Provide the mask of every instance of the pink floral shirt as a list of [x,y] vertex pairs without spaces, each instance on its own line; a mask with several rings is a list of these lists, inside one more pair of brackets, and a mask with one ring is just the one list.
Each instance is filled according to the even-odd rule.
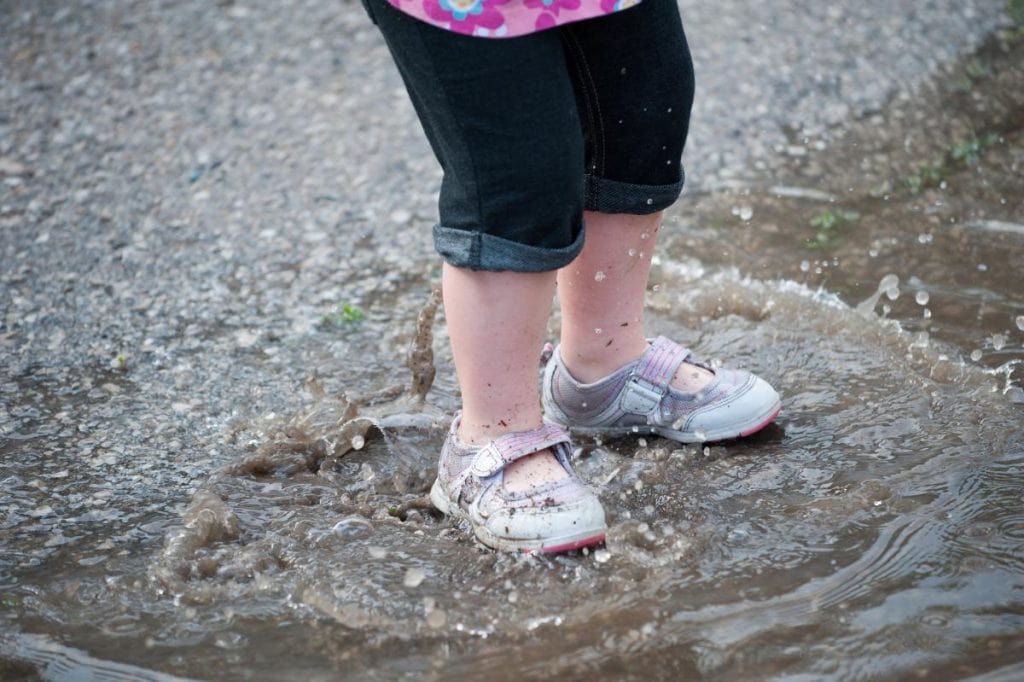
[[436,26],[463,34],[491,38],[504,38],[525,35],[560,25],[609,14],[637,5],[641,0],[388,0],[394,7],[407,14]]

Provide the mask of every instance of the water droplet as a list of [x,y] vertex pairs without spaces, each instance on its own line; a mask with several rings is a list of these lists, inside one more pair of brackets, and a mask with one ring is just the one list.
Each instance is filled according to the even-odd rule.
[[652,286],[652,291],[656,292],[660,290],[661,286],[662,285],[656,284]]
[[641,234],[641,240],[645,240],[649,238],[649,234],[645,232]]
[[930,309],[928,308],[924,308],[922,314],[923,318],[928,319],[932,318],[932,313]]
[[733,544],[740,544],[748,540],[750,534],[747,530],[740,528],[732,528],[727,535],[727,541]]
[[653,198],[649,198],[646,200],[646,204],[649,205],[653,205]]
[[933,235],[926,233],[922,233],[918,235],[917,240],[920,244],[929,244],[933,242]]
[[599,548],[594,553],[594,560],[598,563],[605,563],[609,561],[611,557],[611,554],[609,550],[605,548]]
[[738,216],[743,221],[749,221],[753,215],[753,207],[746,205],[743,206],[733,207],[731,211],[733,215]]
[[620,71],[621,76],[622,75],[624,75],[627,73],[627,69],[626,67],[622,67]]
[[667,113],[671,113],[673,111],[672,107],[668,107],[670,108],[667,108]]
[[631,257],[635,257],[637,254],[637,250],[633,248],[632,248],[628,250],[628,255]]
[[947,626],[949,622],[948,619],[941,614],[928,614],[921,617],[921,622],[927,626],[937,628],[943,628]]
[[359,473],[363,480],[368,481],[372,480],[375,476],[375,473],[372,467],[367,462],[363,462],[360,467]]
[[235,632],[228,631],[218,633],[214,638],[213,644],[219,648],[228,649],[238,649],[243,647],[248,643],[248,639],[243,634]]
[[703,442],[707,440],[707,436],[705,431],[701,429],[696,429],[694,432],[694,436],[699,440],[697,441]]
[[638,441],[638,446],[642,448],[646,448],[648,444],[646,439],[644,438],[639,438]]
[[518,593],[514,590],[507,594],[507,599],[509,603],[513,604],[517,603],[518,599]]
[[810,265],[809,261],[805,260],[801,261],[801,262],[799,266],[800,271],[805,273],[809,271],[810,269]]
[[423,582],[426,576],[423,570],[415,567],[411,567],[406,570],[403,580],[403,586],[410,588],[416,588]]
[[994,334],[991,338],[991,342],[994,350],[999,351],[1005,347],[1006,343],[1006,339],[1005,335],[1001,334]]
[[605,273],[602,271],[597,271],[594,277],[595,280],[599,282],[603,281],[606,277]]
[[585,401],[581,403],[581,407],[584,408],[586,408],[588,405],[589,404]]
[[1024,315],[1020,315],[1015,318],[1015,323],[1018,329],[1024,332]]
[[918,291],[915,296],[915,301],[920,305],[925,306],[929,301],[930,297],[927,291]]
[[672,164],[672,160],[670,159],[666,161],[666,165],[670,165]]
[[343,538],[350,539],[356,539],[366,537],[372,534],[373,528],[369,520],[361,516],[349,516],[342,519],[335,524],[332,529],[333,533]]
[[704,457],[706,458],[710,457],[711,452],[709,447],[705,446],[702,452]]
[[602,328],[595,328],[594,331],[594,333],[599,335],[603,332]]
[[976,362],[981,360],[983,356],[983,352],[980,349],[976,349],[971,352],[970,357],[972,361]]
[[365,438],[360,435],[355,435],[351,440],[351,445],[354,450],[360,450],[364,447],[365,443]]
[[886,288],[884,293],[889,300],[895,301],[899,297],[900,293],[898,286],[891,286]]
[[987,264],[981,263],[980,262],[977,266],[978,271],[984,272],[988,270],[988,268]]

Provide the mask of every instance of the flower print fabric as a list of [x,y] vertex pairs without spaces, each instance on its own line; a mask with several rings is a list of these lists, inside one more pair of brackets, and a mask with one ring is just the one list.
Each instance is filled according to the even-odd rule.
[[488,38],[507,38],[524,35],[569,23],[610,14],[639,4],[640,0],[388,0],[390,4],[402,12],[441,28],[463,34]]

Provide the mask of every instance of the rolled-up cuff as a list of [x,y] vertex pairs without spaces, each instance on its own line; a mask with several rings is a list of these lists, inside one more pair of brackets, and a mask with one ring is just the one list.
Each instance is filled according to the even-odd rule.
[[677,183],[665,185],[642,185],[615,181],[587,174],[585,181],[585,209],[603,213],[621,213],[639,215],[651,214],[664,209],[673,204],[681,194],[685,180],[685,175],[681,170],[680,179]]
[[439,224],[433,227],[434,247],[449,265],[476,270],[525,272],[543,272],[556,270],[572,262],[582,249],[584,242],[584,229],[582,224],[573,242],[566,247],[551,249],[523,244],[485,233],[445,227]]

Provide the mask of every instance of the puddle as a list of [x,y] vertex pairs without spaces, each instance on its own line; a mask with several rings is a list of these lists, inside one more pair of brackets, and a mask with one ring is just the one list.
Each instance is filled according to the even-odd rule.
[[[785,400],[779,423],[740,443],[684,447],[656,438],[577,443],[577,469],[601,494],[610,523],[606,548],[552,557],[500,555],[479,546],[465,528],[432,512],[425,499],[456,395],[443,325],[434,321],[424,276],[408,276],[382,292],[360,292],[366,319],[342,307],[316,327],[289,334],[267,355],[260,340],[241,334],[240,376],[251,377],[280,361],[314,369],[302,404],[259,395],[232,414],[209,415],[224,436],[178,458],[190,436],[172,415],[202,412],[205,404],[182,399],[196,368],[182,361],[159,376],[178,388],[167,418],[150,416],[131,373],[115,366],[77,377],[33,368],[3,383],[0,591],[0,676],[54,679],[92,676],[113,679],[322,679],[721,678],[875,678],[1020,674],[1024,653],[1020,616],[1024,603],[1024,432],[1024,349],[1020,191],[1022,40],[1004,35],[971,57],[987,64],[962,92],[954,78],[921,93],[920,100],[853,124],[824,150],[781,161],[770,182],[696,197],[670,214],[649,293],[650,332],[683,339],[702,355],[752,369],[773,381]],[[410,378],[390,384],[406,348]],[[917,114],[949,113],[925,132]],[[77,467],[57,455],[72,447]]]

